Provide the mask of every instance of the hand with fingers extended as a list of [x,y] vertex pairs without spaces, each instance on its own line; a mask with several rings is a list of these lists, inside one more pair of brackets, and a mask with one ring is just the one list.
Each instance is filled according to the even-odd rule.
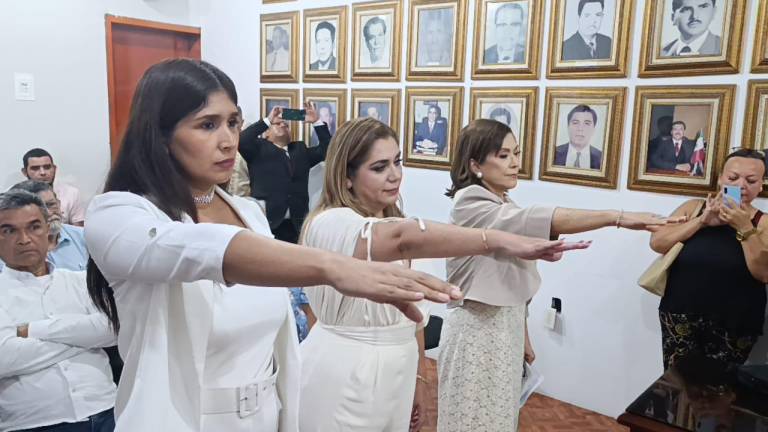
[[507,256],[531,260],[542,259],[548,261],[556,261],[561,259],[563,253],[567,251],[588,248],[592,242],[566,242],[562,240],[546,240],[523,236],[496,230],[487,230],[487,240],[489,249],[503,254]]
[[666,217],[656,214],[644,212],[621,212],[617,222],[618,227],[633,230],[643,230],[653,232],[666,225],[686,222],[687,218],[685,216],[679,217]]
[[708,194],[703,211],[699,220],[702,225],[710,227],[719,226],[725,224],[725,223],[720,217],[722,205],[722,200],[723,196],[721,191],[715,196],[713,198],[712,194]]
[[314,103],[309,101],[304,102],[305,113],[305,117],[304,121],[308,123],[315,123],[319,119],[319,115],[317,111]]
[[278,106],[274,107],[273,107],[269,114],[267,118],[271,125],[272,124],[278,124],[282,122],[283,122],[282,116],[283,108]]

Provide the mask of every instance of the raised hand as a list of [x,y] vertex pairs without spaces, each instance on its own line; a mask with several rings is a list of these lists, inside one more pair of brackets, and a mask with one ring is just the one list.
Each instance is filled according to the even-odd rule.
[[270,124],[278,124],[282,122],[283,122],[282,117],[282,112],[283,108],[281,107],[273,107],[268,116],[268,121],[269,119]]
[[681,223],[686,221],[687,217],[683,216],[679,217],[665,217],[655,214],[643,212],[623,212],[618,220],[618,227],[633,230],[642,230],[654,232],[665,225]]
[[710,227],[723,225],[727,223],[720,218],[723,196],[721,191],[714,197],[709,193],[707,197],[705,206],[700,219],[702,225]]
[[320,118],[317,112],[316,107],[314,103],[307,100],[304,105],[306,113],[304,121],[310,123],[314,123]]
[[724,223],[726,223],[738,231],[747,231],[753,228],[750,208],[745,204],[738,205],[732,198],[725,196],[723,200],[728,200],[727,205],[720,205],[718,217]]
[[505,255],[529,260],[542,259],[548,261],[556,261],[562,258],[563,253],[570,250],[585,249],[591,245],[591,242],[571,242],[567,243],[563,240],[547,240],[539,239],[498,231],[487,231],[488,237],[489,248],[500,252]]

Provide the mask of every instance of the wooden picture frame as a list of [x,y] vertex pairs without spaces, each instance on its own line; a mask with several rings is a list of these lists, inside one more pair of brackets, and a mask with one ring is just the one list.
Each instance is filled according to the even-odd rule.
[[345,83],[347,75],[347,6],[304,10],[303,81],[307,83]]
[[566,87],[556,87],[546,89],[545,105],[544,134],[542,145],[539,175],[539,180],[610,189],[615,189],[618,184],[619,161],[622,147],[626,92],[626,87],[602,87],[598,88]]
[[757,22],[757,31],[752,59],[752,73],[768,73],[768,3],[762,0],[759,4],[759,8]]
[[[274,89],[262,88],[260,91],[260,108],[261,118],[267,117],[271,111],[272,107],[277,106],[291,108],[302,108],[299,96],[299,91],[296,89]],[[291,141],[298,141],[301,127],[298,123],[291,122]]]
[[[410,5],[410,11],[409,15],[410,25],[409,32],[407,81],[463,81],[466,46],[467,0],[411,0]],[[421,41],[422,37],[431,37],[434,46],[422,45]]]
[[[299,13],[295,11],[282,13],[264,14],[260,15],[260,35],[261,39],[260,54],[260,82],[265,83],[298,83],[299,71],[299,38],[294,36],[299,33]],[[279,31],[280,38],[274,33]],[[283,47],[274,47],[279,43]]]
[[[766,153],[766,162],[768,165],[768,80],[750,80],[748,86],[748,97],[746,102],[745,117],[742,140],[742,147],[762,151]],[[761,196],[768,197],[768,176],[764,181],[764,186]]]
[[508,88],[471,88],[470,93],[470,120],[485,118],[501,121],[509,126],[513,131],[521,150],[521,164],[519,169],[518,178],[523,179],[532,179],[533,162],[536,151],[536,142],[538,98],[538,87],[510,87]]
[[671,18],[677,13],[672,11],[672,0],[646,1],[639,74],[640,77],[661,77],[730,74],[739,73],[742,47],[742,40],[745,17],[746,2],[741,0],[720,0],[707,17],[708,21],[705,31],[710,32],[700,34],[701,39],[693,38],[689,47],[682,40],[682,31],[688,31],[684,25],[687,20],[680,18],[676,29]]
[[[539,78],[540,51],[542,36],[544,7],[542,1],[532,0],[476,0],[475,28],[472,68],[472,80],[529,79],[534,80]],[[515,32],[515,28],[521,29]]]
[[[353,89],[351,96],[351,119],[368,116],[376,118],[389,126],[400,136],[400,106],[402,93],[400,89]],[[375,109],[375,113],[370,111]]]
[[452,152],[462,123],[463,109],[463,87],[406,87],[405,108],[405,132],[403,154],[404,166],[444,170],[450,170]]
[[[628,73],[628,64],[635,6],[635,0],[606,0],[602,2],[590,2],[582,4],[579,0],[551,0],[552,8],[549,38],[549,52],[547,77],[552,79],[571,78],[626,78]],[[594,31],[591,38],[582,35],[583,31]],[[613,19],[612,23],[603,18]]]
[[[315,103],[320,120],[325,120],[329,128],[332,136],[336,131],[342,124],[348,120],[347,113],[347,89],[309,88],[303,88],[303,100]],[[309,147],[317,143],[317,139],[313,132],[313,125],[305,123],[303,130],[303,139]],[[325,113],[326,105],[330,112]],[[330,117],[324,119],[328,114]]]
[[628,188],[632,190],[648,191],[679,195],[703,196],[717,190],[717,172],[730,148],[730,135],[735,85],[715,85],[711,86],[636,86]]
[[351,13],[353,26],[352,39],[352,81],[399,82],[401,77],[402,5],[401,0],[394,1],[378,1],[353,4]]

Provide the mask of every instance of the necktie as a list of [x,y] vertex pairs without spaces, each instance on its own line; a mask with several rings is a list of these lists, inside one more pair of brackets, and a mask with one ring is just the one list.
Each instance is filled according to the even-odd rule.
[[503,56],[501,60],[502,63],[507,63],[511,62],[511,57],[507,56]]
[[576,155],[576,159],[574,163],[574,168],[581,168],[580,164],[581,152],[577,152]]
[[679,142],[675,142],[675,155],[678,156],[681,148],[681,142],[677,141]]
[[679,54],[689,54],[693,52],[690,46],[685,45],[681,50],[680,48]]
[[596,50],[595,43],[592,41],[589,42],[590,52],[591,58],[595,58],[596,56]]

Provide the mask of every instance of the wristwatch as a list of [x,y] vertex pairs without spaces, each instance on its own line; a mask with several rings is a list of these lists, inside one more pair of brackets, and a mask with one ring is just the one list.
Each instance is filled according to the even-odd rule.
[[753,228],[744,232],[737,230],[736,232],[736,236],[737,240],[741,242],[745,241],[751,236],[758,232],[758,228],[757,227],[753,227]]

